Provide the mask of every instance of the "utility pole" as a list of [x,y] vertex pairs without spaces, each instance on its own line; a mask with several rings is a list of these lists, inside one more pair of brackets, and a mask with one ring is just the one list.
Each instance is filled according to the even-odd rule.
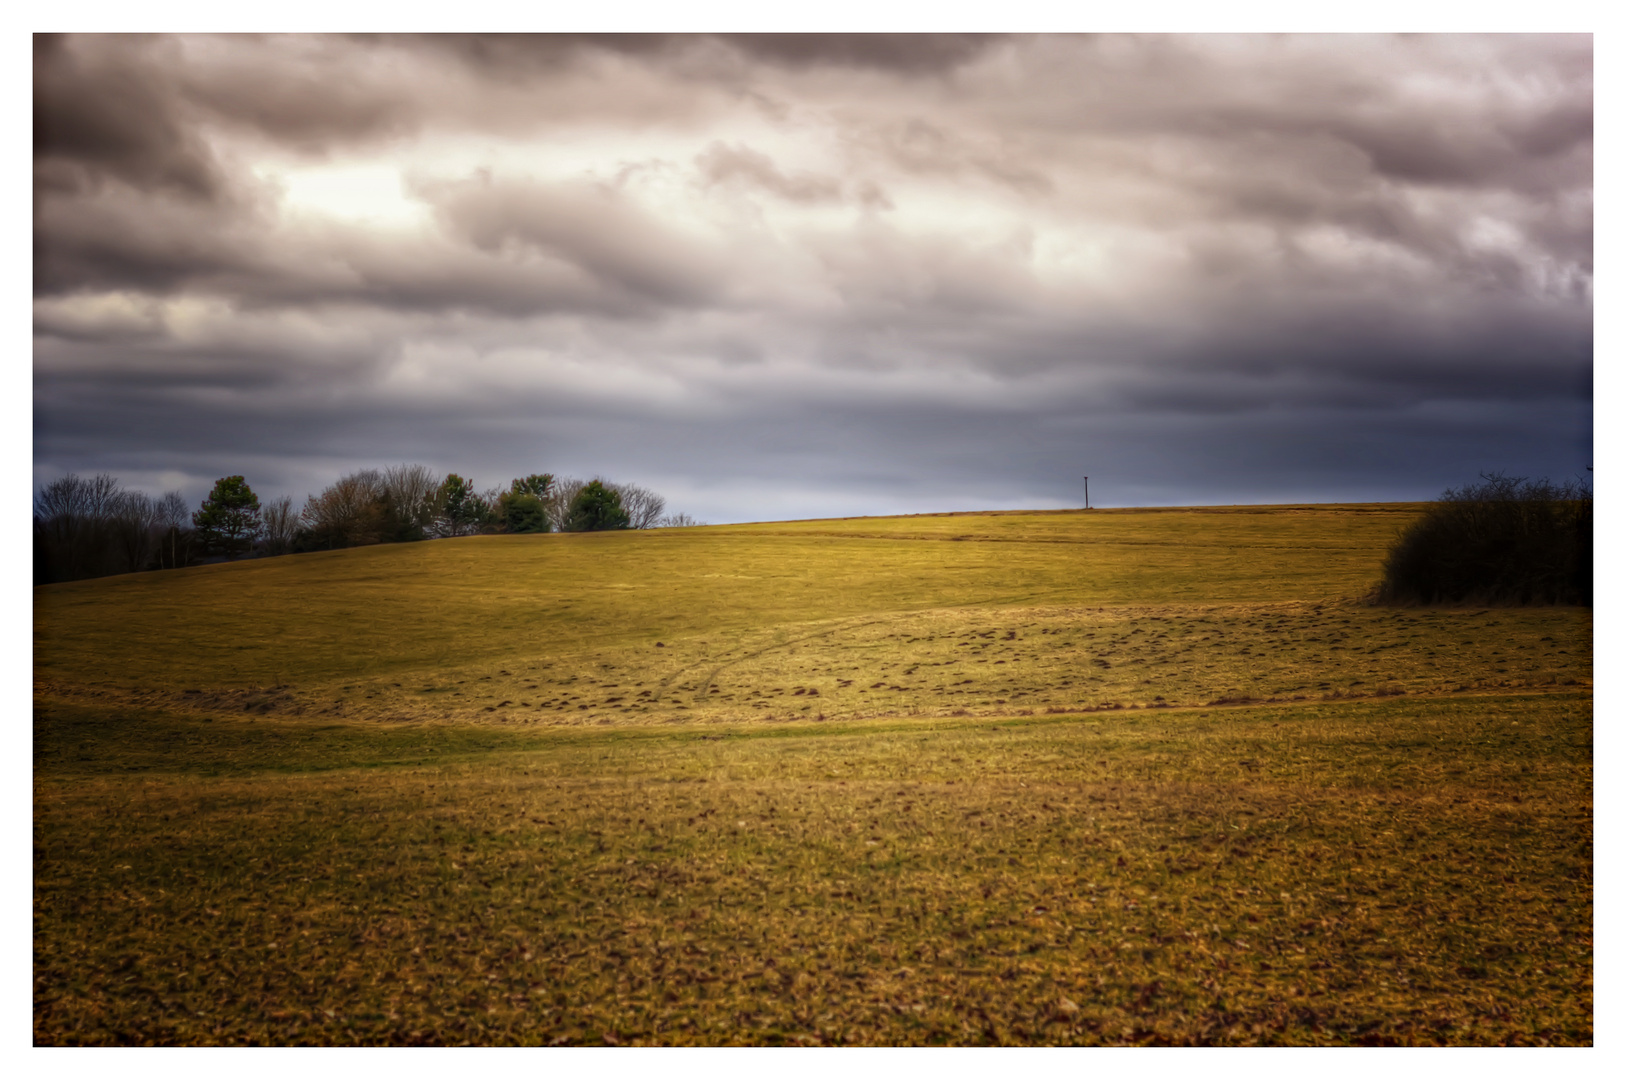
[[1088,477],[1087,474],[1084,478],[1086,501],[1086,509],[1090,509],[1088,490]]

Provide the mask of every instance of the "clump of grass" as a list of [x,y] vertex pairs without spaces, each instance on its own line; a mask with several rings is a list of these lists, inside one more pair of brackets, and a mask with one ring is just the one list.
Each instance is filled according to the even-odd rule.
[[1461,603],[1508,605],[1549,604],[1592,604],[1593,523],[1591,490],[1579,481],[1557,484],[1493,474],[1483,475],[1481,483],[1447,491],[1426,513],[1402,531],[1385,559],[1383,577],[1373,596],[1378,602],[1410,604]]

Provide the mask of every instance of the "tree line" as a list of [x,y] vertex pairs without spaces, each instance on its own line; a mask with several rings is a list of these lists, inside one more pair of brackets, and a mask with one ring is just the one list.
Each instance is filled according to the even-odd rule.
[[364,469],[345,475],[297,508],[289,495],[261,502],[242,476],[222,477],[195,511],[177,490],[158,497],[123,488],[113,476],[70,474],[40,487],[34,502],[34,581],[41,584],[233,559],[492,533],[576,532],[700,525],[686,514],[667,515],[665,498],[639,485],[538,474],[515,478],[507,488],[478,489],[472,481],[454,473],[443,476],[423,465],[402,465],[381,469]]

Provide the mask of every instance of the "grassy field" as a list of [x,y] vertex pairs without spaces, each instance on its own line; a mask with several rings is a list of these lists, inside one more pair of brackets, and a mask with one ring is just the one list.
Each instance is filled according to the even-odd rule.
[[1379,609],[1362,603],[1389,540],[1416,507],[1353,506],[961,515],[767,524],[631,534],[477,538],[302,556],[41,588],[35,591],[35,1036],[37,1042],[1591,1043],[1592,1037],[1591,612],[1577,609]]

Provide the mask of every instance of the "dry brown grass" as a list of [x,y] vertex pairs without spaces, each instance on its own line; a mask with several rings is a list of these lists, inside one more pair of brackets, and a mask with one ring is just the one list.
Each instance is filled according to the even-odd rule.
[[1589,1043],[1591,1039],[1591,616],[1584,609],[1377,609],[1360,603],[1389,538],[1415,507],[938,516],[782,524],[640,535],[488,538],[326,554],[36,589],[34,1025],[39,1043]]
[[[778,725],[696,731],[498,732],[456,741],[457,728],[396,729],[397,747],[377,745],[377,732],[341,726],[282,749],[289,771],[256,771],[263,722],[104,717],[67,705],[45,711],[40,742],[87,746],[96,738],[171,742],[166,753],[64,761],[40,771],[36,816],[36,1037],[39,1042],[1208,1043],[1586,1043],[1591,1041],[1590,708],[1578,695],[1010,720]],[[300,756],[341,767],[312,773]]]
[[1574,687],[1591,683],[1591,614],[1583,609],[1389,609],[1337,600],[1264,604],[937,609],[741,631],[719,630],[635,650],[621,647],[520,657],[411,675],[354,673],[347,681],[315,691],[294,686],[143,689],[41,682],[44,693],[181,710],[400,722],[438,720],[557,725],[868,718],[902,715],[1014,715],[1026,710],[1076,711]]

